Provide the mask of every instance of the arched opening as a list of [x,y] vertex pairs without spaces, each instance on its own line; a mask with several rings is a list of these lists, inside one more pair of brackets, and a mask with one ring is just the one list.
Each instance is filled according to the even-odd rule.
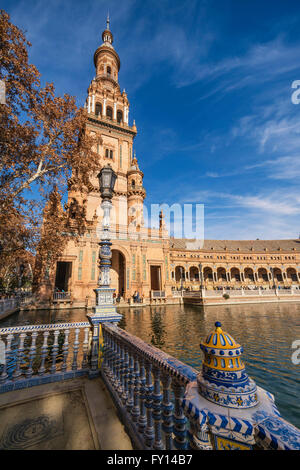
[[266,269],[264,268],[259,268],[258,271],[258,279],[260,282],[265,281],[267,282],[268,280],[268,274]]
[[111,287],[115,289],[116,296],[119,296],[125,298],[126,288],[125,280],[126,266],[126,261],[125,257],[121,251],[117,250],[112,250],[112,263],[110,272],[111,280]]
[[106,114],[107,118],[112,119],[113,117],[113,111],[111,107],[109,105],[106,109]]
[[220,266],[217,270],[217,277],[218,281],[226,281],[226,272],[225,268],[221,267]]
[[175,271],[175,278],[176,282],[180,282],[181,280],[185,280],[185,274],[184,274],[185,272],[184,267],[180,266],[176,266]]
[[55,292],[68,292],[70,288],[71,279],[72,271],[72,262],[57,261],[56,265],[55,284]]
[[296,282],[298,281],[297,274],[296,270],[293,268],[288,268],[286,271],[287,275],[287,279],[290,281]]
[[111,75],[111,67],[109,66],[107,66],[107,74],[110,75]]
[[246,281],[250,281],[254,282],[254,273],[252,269],[253,268],[245,268],[244,273],[245,282]]
[[102,107],[101,103],[96,103],[95,109],[95,113],[97,117],[101,116],[102,112]]
[[209,281],[207,282],[213,281],[213,273],[212,268],[208,267],[205,267],[203,271],[204,282],[205,281]]
[[274,280],[277,280],[278,282],[282,282],[283,280],[282,272],[281,269],[277,268],[274,268],[273,272]]
[[241,281],[240,272],[238,268],[231,268],[231,280],[235,282],[239,282]]
[[120,123],[123,121],[123,115],[122,111],[118,110],[117,113],[117,122]]
[[190,281],[199,281],[199,271],[197,267],[193,266],[194,267],[190,267],[189,271],[189,275]]

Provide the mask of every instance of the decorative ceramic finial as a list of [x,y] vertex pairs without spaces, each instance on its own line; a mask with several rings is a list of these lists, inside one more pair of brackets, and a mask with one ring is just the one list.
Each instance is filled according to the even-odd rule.
[[106,25],[106,29],[109,30],[110,30],[110,21],[109,16],[109,12],[108,10]]
[[230,335],[222,330],[220,321],[215,321],[215,328],[200,345],[201,349],[204,354],[204,360],[202,364],[202,370],[197,379],[199,392],[204,398],[221,406],[232,408],[250,408],[257,405],[258,402],[256,384],[246,373],[245,366],[240,357],[243,352],[242,346],[236,342]]

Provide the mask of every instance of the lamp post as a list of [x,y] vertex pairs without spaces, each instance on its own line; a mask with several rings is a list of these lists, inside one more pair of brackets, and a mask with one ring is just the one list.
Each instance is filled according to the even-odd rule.
[[117,313],[113,300],[114,289],[110,287],[110,272],[112,253],[111,254],[110,228],[110,213],[112,206],[111,200],[113,196],[115,183],[117,175],[109,164],[108,166],[103,167],[98,176],[101,197],[102,201],[101,206],[103,210],[103,215],[101,236],[101,240],[99,243],[99,261],[100,272],[98,280],[98,287],[94,290],[96,294],[96,305],[93,309],[93,315],[89,315],[90,320],[97,323],[110,322],[117,322],[123,317]]
[[102,332],[102,324],[107,322],[112,323],[116,323],[120,321],[122,317],[116,310],[113,299],[114,289],[110,287],[110,272],[112,253],[111,254],[110,228],[110,211],[112,207],[111,199],[114,193],[114,187],[117,176],[110,165],[105,166],[98,175],[100,189],[100,193],[102,201],[101,206],[103,213],[101,240],[99,243],[99,262],[100,272],[98,280],[98,286],[94,291],[96,295],[96,306],[92,308],[92,313],[86,315],[93,326],[93,330],[91,354],[91,368],[88,375],[92,378],[98,376],[102,361],[104,344]]

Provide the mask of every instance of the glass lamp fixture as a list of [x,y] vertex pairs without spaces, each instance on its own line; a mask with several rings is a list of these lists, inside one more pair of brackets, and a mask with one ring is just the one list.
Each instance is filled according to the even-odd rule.
[[111,200],[113,196],[114,192],[114,188],[117,177],[117,175],[110,165],[108,163],[108,165],[102,168],[97,177],[98,177],[101,197],[103,201],[106,200]]

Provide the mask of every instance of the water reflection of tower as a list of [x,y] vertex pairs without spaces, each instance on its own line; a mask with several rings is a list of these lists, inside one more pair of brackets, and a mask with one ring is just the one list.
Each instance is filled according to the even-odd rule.
[[161,308],[154,308],[153,311],[151,310],[150,316],[151,320],[151,343],[155,346],[160,348],[161,347],[165,344],[165,336],[166,332],[165,327],[164,316],[161,314],[164,313]]

